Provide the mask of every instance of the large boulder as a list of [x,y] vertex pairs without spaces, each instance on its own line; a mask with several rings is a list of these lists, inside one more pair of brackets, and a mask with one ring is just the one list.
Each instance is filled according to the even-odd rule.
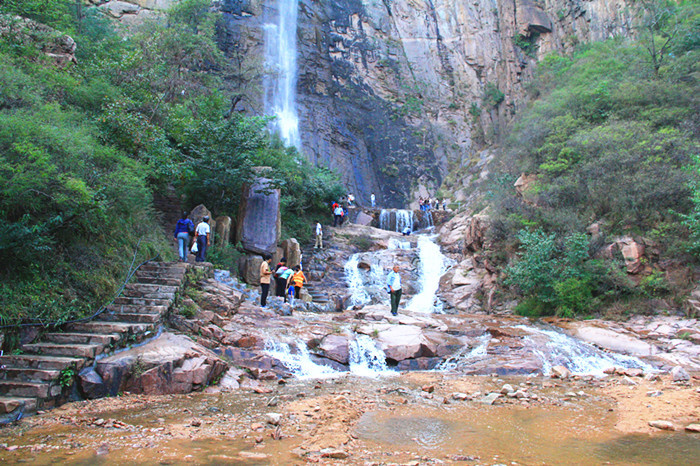
[[251,254],[245,256],[240,258],[238,264],[240,278],[247,284],[256,286],[260,285],[260,267],[263,261],[262,256]]
[[299,243],[296,239],[292,238],[282,241],[281,247],[283,251],[284,256],[287,261],[287,267],[292,268],[300,264],[301,260],[301,249]]
[[398,362],[408,359],[422,357],[435,357],[437,350],[436,345],[425,337],[421,327],[412,325],[391,325],[378,331],[377,341],[380,347],[383,351],[388,359]]
[[216,243],[219,247],[230,243],[231,229],[231,218],[228,216],[221,216],[216,218]]
[[[104,385],[104,392],[112,396],[124,391],[147,394],[182,394],[203,388],[225,371],[228,367],[227,363],[210,351],[183,335],[164,333],[162,335],[142,346],[125,351],[100,360],[95,364],[95,372],[101,378]],[[85,374],[86,391],[96,392],[95,384],[100,380],[92,374]]]
[[242,245],[245,250],[257,254],[271,254],[275,253],[281,230],[280,203],[280,190],[272,187],[271,180],[264,178],[257,178],[252,184],[244,189],[239,215],[236,230],[236,238]]
[[189,214],[189,217],[196,226],[202,221],[204,216],[208,216],[210,220],[208,222],[212,230],[215,230],[216,223],[213,218],[211,213],[202,203],[191,210]]
[[521,35],[529,36],[535,33],[550,33],[552,30],[552,23],[547,13],[531,0],[517,0],[516,12],[516,16],[518,31]]
[[345,336],[333,334],[331,334],[324,337],[319,347],[325,357],[329,359],[333,360],[342,364],[348,364],[349,358],[349,345],[348,340]]

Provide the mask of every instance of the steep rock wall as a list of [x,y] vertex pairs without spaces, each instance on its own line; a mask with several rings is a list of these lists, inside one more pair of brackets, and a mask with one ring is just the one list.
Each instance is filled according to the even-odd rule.
[[[434,193],[449,170],[478,164],[481,150],[493,143],[517,109],[524,104],[524,85],[531,79],[535,62],[551,51],[571,52],[577,43],[601,40],[617,35],[631,35],[631,15],[627,0],[300,0],[298,35],[298,98],[302,151],[311,161],[337,170],[360,202],[368,203],[370,193],[375,191],[380,206],[403,207],[412,199]],[[276,15],[277,0],[218,0],[213,3],[225,16],[219,30],[219,42],[236,67],[227,84],[236,95],[234,109],[248,113],[262,113],[262,77],[267,71],[264,64],[264,24]],[[146,0],[129,0],[143,10],[151,6]]]

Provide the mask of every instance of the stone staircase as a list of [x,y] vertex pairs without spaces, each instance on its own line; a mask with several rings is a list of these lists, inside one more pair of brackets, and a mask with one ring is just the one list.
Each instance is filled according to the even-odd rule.
[[74,377],[82,368],[90,366],[98,356],[109,353],[117,349],[143,340],[154,334],[165,316],[183,282],[187,267],[184,263],[162,263],[152,262],[142,265],[135,275],[135,282],[126,285],[121,295],[101,314],[91,321],[66,324],[60,332],[43,333],[37,342],[23,345],[21,354],[1,356],[0,363],[6,367],[0,370],[0,416],[11,418],[34,413],[41,409],[51,408],[69,400],[73,391]]

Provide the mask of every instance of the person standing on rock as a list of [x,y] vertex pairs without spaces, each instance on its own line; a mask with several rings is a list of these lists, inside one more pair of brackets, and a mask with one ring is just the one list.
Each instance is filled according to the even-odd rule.
[[322,226],[319,221],[316,223],[315,232],[316,240],[315,244],[314,249],[318,249],[319,247],[323,250],[323,231]]
[[270,266],[272,259],[270,255],[266,255],[261,265],[260,270],[261,297],[261,306],[266,306],[266,304],[270,286],[270,281],[272,273]]
[[343,208],[338,203],[334,208],[333,215],[334,213],[334,222],[333,226],[336,227],[340,224],[341,226],[342,224]]
[[202,220],[197,226],[195,232],[195,240],[197,243],[197,251],[196,262],[205,262],[207,249],[210,245],[210,240],[211,232],[210,227],[208,223],[210,217],[205,215]]
[[174,235],[175,240],[178,242],[178,250],[180,261],[187,262],[187,259],[189,250],[190,236],[195,233],[195,225],[188,217],[188,212],[183,212],[181,217],[178,221],[175,228]]
[[288,282],[288,286],[290,285],[294,286],[294,295],[295,299],[300,299],[300,291],[303,286],[307,281],[305,276],[299,265],[294,267],[294,274],[289,278]]
[[398,313],[398,309],[402,293],[401,281],[401,277],[399,273],[399,266],[394,264],[392,272],[389,273],[387,284],[387,287],[390,294],[391,312],[395,317]]
[[283,273],[288,270],[286,258],[282,257],[277,265],[276,265],[274,273],[275,287],[275,295],[278,297],[285,297],[285,292],[286,276],[284,280],[281,278]]
[[373,193],[372,192],[370,197],[371,203],[371,207],[374,208],[375,208],[376,200],[375,194]]

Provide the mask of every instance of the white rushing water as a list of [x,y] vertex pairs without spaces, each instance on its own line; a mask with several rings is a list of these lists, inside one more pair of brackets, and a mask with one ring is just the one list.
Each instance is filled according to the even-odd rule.
[[276,116],[275,124],[286,144],[300,147],[299,124],[296,103],[297,67],[297,34],[298,0],[277,0],[278,8],[278,14],[275,22],[265,23],[264,28],[265,34],[266,72],[264,80],[265,94],[265,113]]
[[407,307],[409,311],[427,313],[442,312],[442,303],[437,297],[437,292],[439,288],[440,278],[445,272],[445,257],[440,250],[440,246],[435,243],[431,237],[424,236],[420,236],[418,242],[419,270],[419,276],[420,292],[412,298]]
[[394,209],[389,210],[384,209],[380,212],[379,223],[380,229],[382,229],[390,231],[401,232],[407,227],[409,227],[411,232],[414,232],[415,222],[415,215],[412,210]]
[[350,372],[357,376],[376,378],[383,375],[389,375],[397,373],[388,369],[384,352],[379,348],[371,337],[361,334],[355,334],[355,340],[350,342],[349,351],[349,362]]
[[527,342],[531,344],[534,352],[542,362],[542,373],[546,375],[550,374],[552,367],[559,365],[566,367],[575,375],[590,375],[603,376],[605,369],[616,367],[631,368],[640,368],[647,372],[655,370],[652,366],[635,357],[611,352],[604,352],[592,345],[572,337],[558,330],[520,325],[516,327],[530,332],[531,336],[525,337]]
[[271,340],[267,340],[265,347],[265,352],[270,356],[280,361],[296,377],[301,379],[312,378],[325,378],[339,376],[341,373],[330,367],[318,364],[313,361],[305,343],[295,343],[296,351],[292,351],[291,345]]
[[[272,340],[267,340],[264,351],[270,356],[280,361],[296,378],[305,379],[327,378],[340,376],[344,373],[327,366],[314,362],[311,355],[304,342],[299,341],[294,344],[295,350],[290,345]],[[371,337],[361,334],[354,334],[354,339],[349,340],[349,372],[356,376],[375,378],[382,376],[398,374],[391,370],[387,367],[385,354],[376,344]]]
[[351,306],[362,305],[368,303],[371,299],[369,294],[365,288],[365,285],[359,267],[358,268],[360,255],[357,253],[350,256],[344,267],[345,277],[348,288],[351,294],[349,300]]
[[490,333],[486,333],[480,337],[477,344],[472,347],[465,346],[456,353],[442,362],[435,370],[441,372],[451,372],[458,371],[462,366],[486,359],[488,346],[491,339]]

